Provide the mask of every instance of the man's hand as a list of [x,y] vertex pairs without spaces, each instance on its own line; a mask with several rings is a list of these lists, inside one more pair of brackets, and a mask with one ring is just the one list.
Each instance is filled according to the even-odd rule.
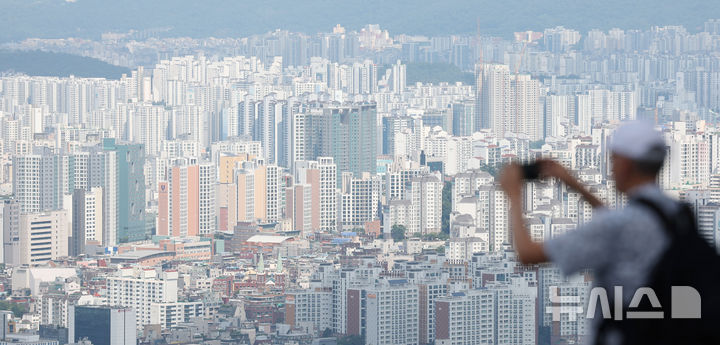
[[553,177],[558,179],[564,183],[569,187],[579,192],[588,203],[593,207],[603,207],[602,202],[593,195],[564,167],[556,161],[548,159],[541,159],[537,161],[540,167],[540,176],[543,178]]
[[509,214],[511,231],[513,232],[514,247],[518,255],[518,259],[524,264],[533,264],[545,262],[547,261],[542,244],[533,242],[530,237],[526,228],[523,213],[521,196],[522,188],[525,182],[522,169],[520,165],[513,163],[506,166],[503,170],[500,177],[500,182],[501,186],[508,196],[510,207]]
[[521,191],[523,183],[523,175],[521,167],[517,164],[513,163],[504,167],[501,173],[500,178],[500,183],[503,190],[507,193],[510,198],[517,197],[521,197]]
[[547,159],[541,159],[536,162],[540,165],[540,176],[543,178],[553,177],[558,179],[567,184],[575,180],[568,170],[559,163],[553,160]]

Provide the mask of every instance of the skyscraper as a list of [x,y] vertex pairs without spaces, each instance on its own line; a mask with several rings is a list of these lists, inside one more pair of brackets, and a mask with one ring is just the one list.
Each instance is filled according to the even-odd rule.
[[89,241],[97,242],[100,245],[103,241],[103,194],[102,187],[94,187],[89,190],[77,189],[73,192],[72,199],[72,230],[70,240],[71,242],[69,251],[71,256],[76,256],[85,253],[85,244]]
[[412,204],[412,214],[409,229],[410,233],[419,233],[424,234],[441,232],[442,196],[443,182],[436,176],[419,176],[412,179],[410,183],[409,199]]
[[230,205],[235,211],[227,212],[236,215],[237,221],[246,222],[275,222],[279,220],[281,202],[282,198],[280,186],[280,168],[276,165],[266,165],[258,161],[244,162],[241,167],[236,169],[234,183],[236,187],[237,194],[237,198],[232,198],[234,204]]
[[159,189],[158,225],[157,230],[158,235],[166,235],[176,237],[207,235],[215,230],[215,170],[213,164],[199,162],[195,158],[190,159],[176,159],[175,164],[168,169],[168,182],[160,182]]
[[337,168],[332,157],[318,157],[318,167],[320,174],[320,231],[332,231],[337,229]]
[[112,229],[105,228],[105,245],[112,246],[119,243],[141,240],[147,238],[145,214],[146,203],[145,198],[145,182],[144,169],[145,159],[144,146],[140,144],[117,144],[114,139],[103,139],[103,150],[111,154],[110,159],[112,163],[106,165],[106,174],[114,175],[114,179],[106,179],[106,190],[110,198],[115,195],[117,215],[115,219],[104,218],[113,223],[116,233],[111,233]]
[[507,133],[515,133],[527,135],[531,140],[540,140],[543,135],[543,111],[540,99],[540,83],[527,75],[510,75],[509,65],[497,64],[484,64],[476,66],[476,88],[475,99],[476,115],[480,128],[491,129],[496,137],[504,138]]
[[407,67],[404,63],[403,65],[399,59],[392,67],[392,72],[391,76],[392,82],[392,93],[401,93],[405,91],[406,85],[406,73],[407,75],[406,69]]
[[[352,94],[369,94],[377,92],[377,69],[372,60],[366,60],[361,63],[357,62],[352,64],[351,77],[352,77],[349,86],[348,92]],[[402,77],[404,80],[404,69]],[[401,65],[403,69],[406,66]],[[401,73],[399,69],[397,73]]]
[[1,225],[2,223],[2,237],[3,241],[2,258],[2,263],[19,262],[19,241],[20,219],[20,203],[15,199],[7,198],[9,199],[3,199],[0,203],[0,210],[2,213]]
[[367,289],[366,314],[366,343],[378,345],[405,344],[417,344],[419,336],[418,288],[404,279],[383,279],[374,287]]
[[495,297],[493,292],[488,290],[469,290],[471,291],[454,293],[450,296],[438,299],[436,303],[436,335],[435,339],[437,343],[452,345],[471,344],[491,344],[495,343],[494,325],[496,320],[494,314]]
[[339,206],[339,219],[340,225],[343,230],[351,230],[357,228],[363,228],[366,222],[377,220],[381,189],[381,182],[380,177],[364,173],[359,177],[354,177],[352,173],[347,172],[342,174],[342,182],[341,193],[338,200]]
[[287,112],[287,102],[281,101],[277,101],[267,96],[263,101],[256,103],[257,120],[254,128],[253,139],[260,142],[264,150],[266,161],[269,163],[276,163],[278,156],[278,146],[277,135],[278,125],[284,117],[283,114]]
[[469,100],[465,102],[457,102],[452,104],[452,134],[456,136],[470,136],[473,132],[477,131],[475,118],[475,104]]
[[505,132],[511,115],[511,97],[510,74],[509,65],[493,64],[484,64],[476,67],[476,109],[479,113],[479,119],[481,128],[487,128],[492,130],[497,137],[504,137]]
[[295,163],[294,185],[286,189],[286,216],[290,218],[294,230],[305,231],[305,232],[319,229],[320,225],[320,172],[317,161],[299,161]]
[[13,193],[20,204],[21,213],[35,213],[43,211],[57,210],[62,208],[63,196],[68,186],[67,181],[67,156],[55,154],[47,148],[34,154],[13,156]]
[[143,325],[150,324],[151,316],[151,306],[155,303],[170,303],[177,302],[178,298],[178,275],[177,271],[166,271],[159,274],[153,270],[126,268],[122,268],[117,272],[117,276],[107,278],[107,304],[111,306],[131,308],[136,312],[136,321],[135,325],[137,329],[142,329]]
[[333,157],[339,173],[350,172],[358,176],[364,172],[375,174],[377,167],[377,113],[375,104],[368,103],[345,106],[333,106],[324,108],[320,132],[321,134],[322,146],[320,155]]
[[571,118],[574,123],[574,114],[570,115],[572,111],[571,107],[574,102],[574,96],[562,95],[549,95],[545,97],[543,129],[543,137],[549,137],[564,136],[569,128]]
[[237,119],[238,128],[236,132],[238,136],[239,135],[253,136],[254,132],[256,114],[257,114],[257,102],[253,101],[250,97],[246,97],[246,99],[239,103],[237,107],[237,113],[238,121]]
[[526,135],[530,140],[534,141],[543,139],[543,111],[540,99],[541,90],[539,81],[532,79],[530,75],[515,75],[511,80],[513,103],[510,107],[513,111],[505,130],[514,133]]

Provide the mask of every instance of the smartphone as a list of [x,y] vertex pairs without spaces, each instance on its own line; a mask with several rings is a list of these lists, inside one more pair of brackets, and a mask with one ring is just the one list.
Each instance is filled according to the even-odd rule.
[[527,163],[522,165],[523,178],[527,180],[534,180],[539,178],[540,172],[540,167],[538,163],[536,162],[532,162],[534,163]]

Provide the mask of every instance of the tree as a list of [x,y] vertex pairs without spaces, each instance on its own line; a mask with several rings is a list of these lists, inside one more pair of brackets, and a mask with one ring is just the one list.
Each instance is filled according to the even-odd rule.
[[450,220],[450,214],[452,211],[452,182],[446,181],[442,190],[442,201],[441,228],[443,233],[449,234]]
[[449,234],[448,234],[444,232],[439,232],[441,233],[431,233],[425,234],[421,236],[422,239],[427,241],[442,240],[446,240],[449,238]]
[[401,241],[405,239],[406,227],[407,226],[396,224],[392,226],[391,231],[391,235],[394,241]]
[[329,328],[326,328],[323,332],[321,336],[321,337],[325,338],[330,337],[333,335],[333,331]]
[[339,345],[363,345],[365,344],[365,340],[363,336],[357,335],[349,335],[338,338],[337,343]]
[[480,170],[488,173],[496,179],[498,179],[499,175],[499,171],[498,171],[497,167],[488,165],[483,163],[480,163],[479,171]]
[[28,312],[28,309],[26,305],[22,304],[15,303],[7,301],[0,301],[0,310],[8,310],[12,312],[13,313],[15,317],[21,317],[26,313]]
[[544,140],[536,140],[538,141],[533,141],[529,143],[530,148],[533,149],[539,149],[545,144]]

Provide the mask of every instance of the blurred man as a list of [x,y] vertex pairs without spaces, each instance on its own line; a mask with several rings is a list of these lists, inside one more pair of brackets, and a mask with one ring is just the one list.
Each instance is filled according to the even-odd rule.
[[[580,193],[596,210],[592,220],[576,229],[542,243],[533,242],[526,230],[522,207],[523,171],[519,165],[511,165],[502,170],[501,184],[509,198],[511,207],[510,214],[515,245],[519,260],[527,265],[552,261],[566,275],[573,274],[585,269],[592,269],[594,276],[594,284],[605,289],[612,304],[614,287],[622,287],[624,304],[629,304],[636,290],[648,283],[651,272],[667,247],[670,240],[665,232],[663,220],[651,209],[632,201],[639,199],[649,201],[668,215],[674,214],[679,208],[680,204],[664,194],[656,183],[657,176],[662,167],[665,156],[665,142],[663,136],[649,124],[641,122],[630,122],[618,128],[614,133],[610,142],[612,172],[618,190],[628,195],[629,202],[626,208],[615,210],[605,209],[600,201],[596,198],[562,166],[554,161],[542,160],[538,162],[541,177],[554,177]],[[605,330],[599,335],[598,329],[602,323],[596,316],[586,337],[593,340],[598,333],[597,343],[610,344],[623,344],[622,331]]]

